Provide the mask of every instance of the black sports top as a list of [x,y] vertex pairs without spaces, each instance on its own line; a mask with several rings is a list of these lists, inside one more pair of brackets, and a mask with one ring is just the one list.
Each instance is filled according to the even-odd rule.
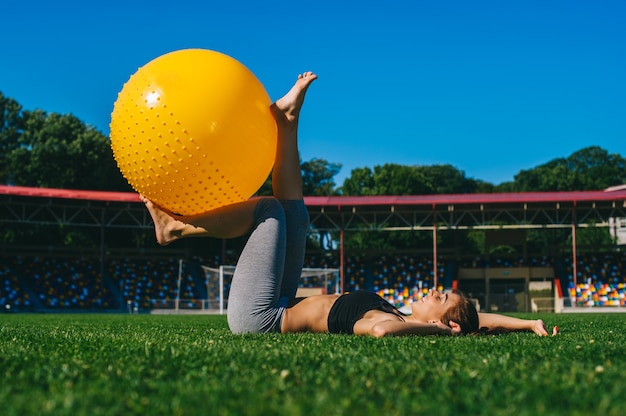
[[378,310],[396,315],[402,317],[402,313],[383,298],[374,293],[366,291],[356,291],[344,294],[337,299],[330,310],[328,317],[328,329],[330,333],[334,333],[353,334],[354,324],[367,312],[371,310]]

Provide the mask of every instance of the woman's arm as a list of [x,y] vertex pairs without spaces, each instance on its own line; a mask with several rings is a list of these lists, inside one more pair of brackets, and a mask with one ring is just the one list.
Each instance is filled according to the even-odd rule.
[[485,328],[489,331],[496,331],[500,330],[513,331],[531,331],[540,336],[547,336],[548,333],[544,323],[541,319],[535,320],[531,320],[521,319],[493,313],[478,313],[479,317],[479,328]]
[[354,326],[354,334],[359,335],[370,335],[375,337],[415,335],[419,336],[434,335],[457,335],[461,333],[461,329],[458,324],[451,322],[451,327],[444,324],[440,321],[434,321],[431,323],[425,323],[410,321],[386,320],[375,322],[368,319],[359,319]]

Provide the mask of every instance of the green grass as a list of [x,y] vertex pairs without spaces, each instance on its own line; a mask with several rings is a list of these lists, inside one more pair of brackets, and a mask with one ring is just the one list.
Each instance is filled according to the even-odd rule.
[[621,415],[626,407],[626,322],[624,314],[541,315],[547,323],[561,327],[560,336],[541,338],[529,333],[472,337],[375,338],[322,334],[307,334],[235,336],[229,333],[224,316],[79,315],[69,314],[50,315],[18,314],[0,316],[0,413],[4,415],[94,415],[125,414],[176,415],[414,415],[418,414],[457,415],[526,415],[549,414],[584,415]]

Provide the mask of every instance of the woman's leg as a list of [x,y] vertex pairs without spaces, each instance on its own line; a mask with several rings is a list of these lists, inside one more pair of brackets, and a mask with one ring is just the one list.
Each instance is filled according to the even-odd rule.
[[272,110],[278,126],[278,140],[277,153],[272,178],[273,191],[274,197],[281,201],[284,209],[287,223],[286,237],[287,241],[284,272],[281,287],[281,297],[294,298],[299,284],[304,260],[307,233],[309,224],[308,212],[303,202],[300,158],[298,148],[298,131],[299,115],[303,104],[307,89],[317,76],[311,72],[307,72],[299,76],[295,84],[287,94],[272,105]]
[[298,77],[294,87],[271,107],[278,126],[278,145],[272,179],[274,199],[264,199],[258,203],[255,214],[255,225],[237,264],[229,295],[228,308],[228,320],[231,330],[235,333],[276,332],[280,331],[284,311],[289,301],[295,296],[303,264],[308,223],[308,213],[303,203],[301,175],[297,139],[297,131],[299,115],[307,88],[316,77],[313,73],[306,73]]
[[273,198],[263,198],[258,203],[255,210],[255,225],[238,260],[232,280],[228,296],[227,315],[229,327],[233,333],[244,333],[275,332],[282,321],[282,310],[280,289],[283,275],[286,250],[286,225],[285,214],[280,202]]
[[273,196],[280,200],[301,200],[303,196],[299,153],[298,148],[298,130],[299,116],[304,100],[307,89],[317,76],[310,71],[299,76],[295,84],[287,94],[272,104],[271,109],[278,126],[277,152],[272,176]]
[[181,238],[198,237],[233,238],[245,235],[252,228],[254,221],[254,211],[259,199],[253,199],[239,203],[219,208],[210,212],[194,216],[183,217],[174,215],[165,211],[143,196],[141,198],[152,218],[155,228],[155,232],[158,244],[165,246]]
[[282,98],[272,105],[272,112],[278,125],[278,145],[272,180],[275,198],[252,199],[248,201],[220,208],[205,214],[189,217],[177,217],[160,209],[147,199],[143,200],[152,217],[158,242],[166,245],[180,238],[195,237],[208,237],[229,238],[243,235],[251,230],[250,236],[238,262],[229,296],[228,315],[230,328],[235,333],[278,331],[287,301],[295,296],[302,268],[308,223],[308,214],[302,199],[302,185],[297,140],[297,130],[300,111],[307,88],[317,77],[310,72],[299,76],[293,88]]

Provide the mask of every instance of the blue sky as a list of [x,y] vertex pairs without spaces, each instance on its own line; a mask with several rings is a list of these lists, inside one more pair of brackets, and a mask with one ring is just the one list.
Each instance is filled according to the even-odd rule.
[[595,144],[626,157],[626,1],[460,1],[387,0],[383,1],[206,1],[36,1],[4,3],[0,9],[0,38],[4,40],[0,58],[0,91],[23,105],[24,109],[73,114],[107,135],[113,104],[122,85],[138,68],[158,56],[177,49],[204,48],[223,52],[239,60],[257,75],[273,99],[279,98],[291,85],[298,73],[311,69],[320,76],[307,98],[300,128],[302,160],[318,157],[344,166],[336,179],[340,185],[354,168],[394,163],[411,165],[452,164],[471,177],[496,184],[512,180],[516,173]]

